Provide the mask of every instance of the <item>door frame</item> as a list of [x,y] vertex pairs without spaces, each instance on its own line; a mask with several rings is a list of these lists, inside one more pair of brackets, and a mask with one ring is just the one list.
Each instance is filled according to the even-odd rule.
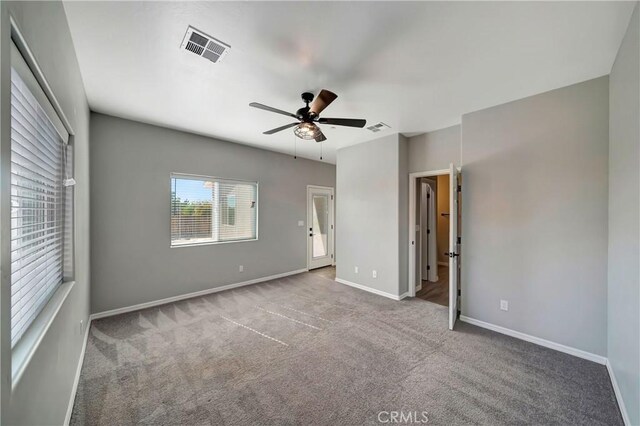
[[[408,232],[409,250],[408,281],[408,297],[415,297],[416,293],[416,276],[415,272],[416,262],[416,245],[417,241],[415,240],[416,230],[415,226],[416,224],[416,179],[424,177],[432,177],[440,175],[450,175],[450,169],[444,169],[427,171],[415,172],[409,174],[409,228]],[[461,167],[456,167],[457,172],[461,172]]]
[[335,219],[335,188],[331,187],[315,185],[307,185],[305,204],[306,203],[305,231],[306,245],[306,268],[308,272],[310,269],[310,249],[311,245],[309,241],[308,231],[310,215],[309,206],[309,198],[311,190],[316,189],[329,190],[331,195],[329,202],[329,217],[330,237],[329,254],[332,260],[331,266],[335,266],[336,262],[335,255],[335,225],[334,227]]

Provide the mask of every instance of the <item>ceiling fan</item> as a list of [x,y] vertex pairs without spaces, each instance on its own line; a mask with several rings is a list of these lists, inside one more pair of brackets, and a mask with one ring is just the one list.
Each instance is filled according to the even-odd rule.
[[316,142],[321,142],[327,139],[317,124],[324,124],[362,128],[366,125],[366,120],[362,119],[332,118],[320,118],[321,112],[337,98],[337,95],[323,88],[315,99],[313,94],[309,92],[302,93],[301,97],[306,106],[299,109],[295,114],[254,102],[250,103],[249,106],[295,118],[299,121],[263,132],[263,134],[270,135],[295,126],[294,132],[297,137],[308,140],[315,139]]

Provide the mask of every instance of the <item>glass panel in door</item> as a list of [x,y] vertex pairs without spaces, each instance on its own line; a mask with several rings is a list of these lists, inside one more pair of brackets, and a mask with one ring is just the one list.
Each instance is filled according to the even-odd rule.
[[314,194],[312,204],[312,256],[314,259],[327,256],[329,250],[328,246],[329,210],[329,199],[328,195]]

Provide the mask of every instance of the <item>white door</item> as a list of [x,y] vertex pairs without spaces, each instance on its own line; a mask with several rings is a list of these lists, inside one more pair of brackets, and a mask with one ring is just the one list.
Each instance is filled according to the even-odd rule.
[[459,257],[458,242],[458,173],[453,164],[450,164],[450,211],[449,250],[449,255],[450,259],[449,264],[449,329],[453,330],[457,315],[458,305],[457,307],[458,297],[458,281],[459,277],[458,270]]
[[307,254],[308,260],[308,269],[313,269],[333,264],[333,219],[334,215],[333,188],[309,186],[307,190],[307,214],[308,244]]

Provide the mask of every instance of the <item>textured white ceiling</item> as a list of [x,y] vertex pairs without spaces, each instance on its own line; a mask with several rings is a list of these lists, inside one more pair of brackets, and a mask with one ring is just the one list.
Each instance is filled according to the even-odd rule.
[[[222,2],[65,2],[65,6],[90,106],[95,111],[289,153],[293,152],[294,137],[291,129],[268,137],[261,132],[290,122],[287,117],[247,107],[252,100],[293,112],[303,105],[299,93],[327,88],[340,96],[322,115],[329,117],[367,118],[369,125],[382,121],[392,127],[387,132],[420,133],[458,124],[462,114],[608,74],[632,12],[633,2]],[[189,24],[231,45],[230,52],[221,64],[214,64],[179,48]],[[384,135],[359,129],[325,127],[324,159],[335,163],[335,149]],[[314,141],[298,141],[298,155],[318,159],[319,147]]]

